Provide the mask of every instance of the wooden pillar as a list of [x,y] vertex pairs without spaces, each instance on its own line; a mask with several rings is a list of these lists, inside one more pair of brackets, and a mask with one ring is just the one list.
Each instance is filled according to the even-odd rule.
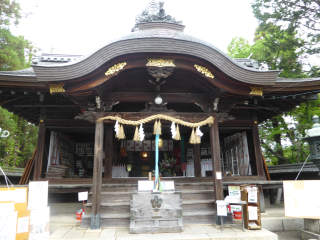
[[200,178],[201,176],[201,161],[200,148],[200,144],[195,144],[194,147],[194,165],[195,177]]
[[[212,163],[212,167],[213,171],[212,171],[214,187],[214,192],[215,200],[223,200],[224,198],[223,190],[222,177],[221,163],[220,154],[220,149],[219,136],[218,125],[217,114],[213,114],[214,122],[210,129],[210,139],[211,149]],[[217,179],[217,173],[220,173],[221,179]]]
[[105,179],[111,179],[112,177],[112,157],[113,139],[113,125],[111,124],[107,124],[106,127],[105,147]]
[[263,166],[263,160],[260,143],[258,126],[257,122],[257,118],[255,114],[253,117],[254,122],[255,121],[253,126],[252,129],[253,135],[253,139],[255,154],[256,163],[257,171],[257,175],[265,177],[265,174]]
[[[91,226],[90,224],[91,229],[99,229],[100,227],[100,214],[101,196],[101,192],[102,172],[102,168],[103,146],[104,124],[103,122],[96,122],[95,131],[94,155],[93,174],[92,197],[92,205],[91,222]],[[103,112],[99,112],[97,113],[96,114],[96,119],[103,117]]]
[[43,106],[40,111],[39,129],[38,134],[37,145],[35,158],[34,167],[33,181],[39,180],[41,178],[41,174],[43,158],[44,149],[45,141],[45,134],[46,130],[45,119],[45,109]]

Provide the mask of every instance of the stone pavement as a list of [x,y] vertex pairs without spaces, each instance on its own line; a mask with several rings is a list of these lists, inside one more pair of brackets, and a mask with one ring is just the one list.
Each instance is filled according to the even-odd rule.
[[190,240],[203,239],[208,240],[212,239],[216,240],[218,239],[229,240],[233,239],[254,240],[276,240],[278,239],[277,235],[264,229],[253,231],[245,230],[245,232],[242,231],[241,227],[232,226],[226,227],[222,232],[220,226],[212,225],[196,225],[184,226],[184,233],[171,233],[149,234],[129,234],[129,228],[105,228],[97,230],[84,229],[79,226],[79,222],[74,226],[62,226],[52,233],[49,238],[50,240],[67,239],[87,239],[96,240],[100,239],[117,240],[148,240],[152,239],[181,240],[187,239]]

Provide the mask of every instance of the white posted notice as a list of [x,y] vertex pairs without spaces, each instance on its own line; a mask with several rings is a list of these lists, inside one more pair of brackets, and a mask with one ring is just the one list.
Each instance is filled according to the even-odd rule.
[[29,217],[20,217],[22,218],[18,218],[17,234],[21,233],[28,232],[29,221]]
[[4,212],[0,214],[0,224],[1,222],[0,231],[0,240],[15,240],[16,238],[16,232],[17,214],[19,212],[15,211],[13,212]]
[[217,205],[217,215],[220,216],[227,216],[227,208],[226,204],[224,200],[218,200],[216,201]]
[[249,220],[258,220],[258,208],[255,206],[248,206],[249,218]]
[[28,210],[33,209],[37,209],[45,207],[47,207],[48,203],[48,181],[34,181],[29,183],[29,191],[28,206]]
[[15,189],[14,194],[14,202],[17,203],[25,203],[26,201],[26,190],[28,189]]
[[251,188],[253,189],[248,190],[248,202],[251,203],[257,203],[257,189],[255,188]]

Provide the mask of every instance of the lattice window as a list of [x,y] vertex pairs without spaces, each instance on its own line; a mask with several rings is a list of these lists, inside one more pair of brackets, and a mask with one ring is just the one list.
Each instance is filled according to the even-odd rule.
[[316,142],[316,148],[315,151],[316,149],[316,154],[320,154],[320,142]]

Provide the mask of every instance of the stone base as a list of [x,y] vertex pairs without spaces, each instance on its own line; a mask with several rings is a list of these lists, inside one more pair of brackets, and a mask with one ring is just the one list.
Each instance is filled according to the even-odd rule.
[[320,240],[320,234],[318,234],[304,230],[301,230],[301,239],[304,240],[311,240],[315,239],[316,240]]
[[305,225],[305,230],[318,234],[320,234],[320,220],[316,219],[304,219]]

